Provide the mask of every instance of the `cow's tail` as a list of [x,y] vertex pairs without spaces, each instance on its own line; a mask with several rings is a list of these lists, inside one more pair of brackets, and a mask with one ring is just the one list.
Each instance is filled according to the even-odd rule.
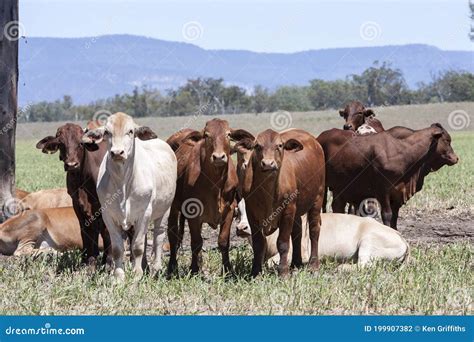
[[185,223],[186,218],[184,214],[182,213],[180,213],[179,221],[178,238],[178,249],[181,247],[184,235]]
[[327,186],[326,186],[324,190],[323,201],[322,208],[322,212],[325,213],[327,212],[327,204],[328,190],[329,190]]

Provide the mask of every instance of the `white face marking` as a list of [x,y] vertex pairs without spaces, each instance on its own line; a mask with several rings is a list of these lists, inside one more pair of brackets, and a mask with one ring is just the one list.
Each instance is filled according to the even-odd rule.
[[361,135],[367,135],[376,133],[375,129],[370,126],[367,124],[363,124],[357,129],[356,134]]
[[134,143],[134,134],[135,124],[130,116],[123,113],[116,113],[108,118],[106,125],[106,136],[108,143],[109,153],[111,158],[117,161],[123,161],[127,159],[133,149]]

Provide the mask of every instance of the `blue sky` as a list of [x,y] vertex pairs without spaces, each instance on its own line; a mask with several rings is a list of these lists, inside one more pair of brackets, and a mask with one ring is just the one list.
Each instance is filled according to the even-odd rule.
[[210,49],[242,49],[269,52],[289,52],[313,49],[341,47],[372,46],[414,43],[430,44],[448,50],[473,50],[467,35],[470,25],[467,0],[430,1],[426,0],[372,1],[309,1],[255,0],[203,1],[177,0],[173,1],[147,0],[20,0],[20,17],[26,37],[80,37],[123,33],[141,35],[167,40],[188,42]]

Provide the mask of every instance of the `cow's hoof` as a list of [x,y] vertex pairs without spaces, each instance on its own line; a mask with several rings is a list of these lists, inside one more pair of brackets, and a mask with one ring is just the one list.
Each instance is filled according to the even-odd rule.
[[125,280],[125,273],[123,269],[115,269],[114,272],[114,279],[118,282],[123,283]]
[[289,277],[290,273],[288,267],[284,267],[286,268],[279,268],[278,271],[280,278],[281,278],[285,279]]
[[155,262],[150,265],[150,269],[151,275],[155,277],[156,276],[160,273],[161,273],[162,269],[162,263],[160,262]]

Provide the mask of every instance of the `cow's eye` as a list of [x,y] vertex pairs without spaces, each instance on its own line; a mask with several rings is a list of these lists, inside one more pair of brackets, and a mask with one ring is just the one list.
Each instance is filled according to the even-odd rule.
[[130,135],[131,135],[135,132],[132,130],[131,130],[127,133]]
[[277,145],[277,149],[282,149],[283,147],[283,143],[282,145],[281,143]]

